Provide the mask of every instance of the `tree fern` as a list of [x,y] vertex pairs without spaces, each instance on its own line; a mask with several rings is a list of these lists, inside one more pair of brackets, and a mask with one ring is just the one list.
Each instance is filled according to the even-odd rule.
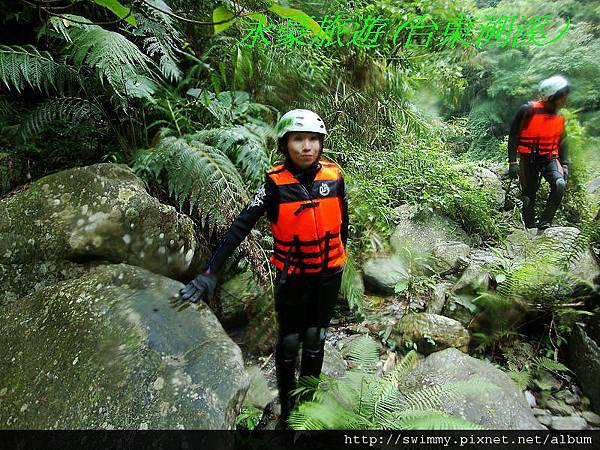
[[190,212],[196,208],[203,227],[210,231],[214,226],[227,227],[249,199],[239,172],[226,155],[218,149],[194,140],[188,137],[180,138],[169,137],[162,140],[156,148],[139,151],[134,158],[133,169],[146,179],[152,178],[158,181],[165,180],[169,192],[176,200],[182,209],[184,203],[188,203]]
[[72,123],[79,123],[83,121],[94,120],[98,120],[101,116],[101,111],[98,106],[82,98],[70,97],[59,97],[57,98],[51,98],[43,102],[32,111],[28,115],[20,125],[18,133],[21,140],[26,141],[34,135],[39,133],[48,125],[52,122],[58,119],[66,120]]
[[70,66],[55,61],[50,53],[38,50],[33,45],[19,46],[12,46],[0,45],[0,78],[9,90],[23,91],[27,86],[48,93],[52,91],[64,92],[70,87],[80,82],[79,74]]

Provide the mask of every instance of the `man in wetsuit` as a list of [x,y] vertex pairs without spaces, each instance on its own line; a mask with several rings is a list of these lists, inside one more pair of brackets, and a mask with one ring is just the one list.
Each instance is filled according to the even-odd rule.
[[[508,148],[509,166],[509,175],[512,179],[519,178],[523,203],[522,214],[526,228],[546,229],[550,226],[564,194],[569,172],[569,160],[563,116],[558,114],[559,109],[565,105],[570,89],[568,79],[558,75],[542,81],[539,88],[542,100],[527,103],[520,108],[511,126]],[[542,175],[549,184],[550,192],[545,208],[536,225],[534,212],[536,196]]]
[[277,379],[281,409],[281,426],[286,427],[288,418],[294,405],[290,393],[295,387],[296,358],[302,341],[300,376],[319,376],[323,363],[325,335],[339,290],[346,256],[345,248],[348,235],[348,219],[345,186],[340,168],[334,163],[321,157],[326,129],[322,119],[313,111],[297,109],[284,114],[279,124],[278,148],[285,158],[284,162],[267,171],[266,179],[252,200],[235,220],[214,251],[205,270],[180,291],[181,300],[194,302],[211,298],[215,291],[217,276],[227,260],[251,230],[262,215],[266,213],[274,239],[274,249],[271,261],[276,268],[275,308],[278,320],[278,337],[275,354]]

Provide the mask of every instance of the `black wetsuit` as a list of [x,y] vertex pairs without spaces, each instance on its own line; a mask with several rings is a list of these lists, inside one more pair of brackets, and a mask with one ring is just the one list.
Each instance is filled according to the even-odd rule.
[[[542,175],[549,184],[550,192],[545,208],[538,223],[538,227],[545,227],[550,225],[563,197],[566,185],[562,165],[568,163],[568,148],[566,142],[566,134],[564,131],[559,146],[559,153],[558,157],[536,155],[532,154],[519,154],[519,177],[523,202],[522,215],[526,228],[535,228],[535,204],[537,192],[540,185]],[[521,106],[512,123],[509,136],[508,151],[509,161],[516,161],[519,133],[531,118],[533,111],[532,105],[528,103]],[[545,114],[555,114],[554,110],[546,109]]]
[[[343,267],[333,268],[327,268],[319,274],[287,275],[284,285],[280,283],[281,271],[277,270],[276,283],[275,306],[279,326],[276,350],[276,366],[282,419],[286,421],[293,406],[290,391],[295,388],[295,366],[300,343],[303,341],[300,376],[320,376],[324,353],[325,330],[328,326],[341,283]],[[261,186],[253,199],[235,220],[226,234],[216,248],[208,263],[208,269],[213,273],[219,273],[225,262],[248,234],[262,215],[266,213],[269,221],[276,221],[278,212],[278,188],[267,175],[265,183]],[[295,178],[309,190],[321,166],[318,162],[303,171],[288,161],[284,164]],[[347,197],[342,179],[342,214],[341,237],[344,246],[346,246],[348,231]]]

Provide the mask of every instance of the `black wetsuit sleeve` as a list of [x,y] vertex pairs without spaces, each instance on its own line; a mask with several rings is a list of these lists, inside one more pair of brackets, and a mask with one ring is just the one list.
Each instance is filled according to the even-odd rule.
[[532,110],[529,104],[523,104],[519,109],[512,122],[509,134],[508,149],[508,156],[509,162],[515,162],[517,159],[517,155],[518,137],[521,130],[526,120],[531,116]]
[[342,199],[342,214],[341,235],[341,239],[345,248],[347,246],[348,232],[349,225],[348,208],[348,202],[347,193],[344,181],[342,177],[341,181],[342,189],[341,201]]
[[561,164],[566,165],[570,164],[568,144],[568,139],[566,131],[564,131],[561,137],[561,140],[559,146],[559,159],[561,163]]
[[212,273],[219,274],[226,262],[231,256],[235,250],[250,232],[262,215],[273,206],[275,202],[276,190],[275,184],[267,176],[267,180],[259,188],[257,192],[251,201],[237,217],[232,224],[213,252],[206,268]]

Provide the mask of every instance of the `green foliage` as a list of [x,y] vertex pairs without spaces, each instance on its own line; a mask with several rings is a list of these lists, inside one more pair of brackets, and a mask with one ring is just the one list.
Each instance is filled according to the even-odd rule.
[[13,89],[20,93],[28,86],[48,94],[52,91],[65,92],[69,86],[79,82],[79,74],[74,68],[55,61],[50,53],[44,51],[40,51],[31,45],[21,46],[12,46],[0,45],[0,78],[9,90]]
[[311,400],[301,402],[292,412],[288,423],[294,429],[474,429],[478,429],[478,425],[441,413],[440,408],[445,400],[492,387],[486,383],[450,383],[408,392],[402,386],[402,381],[417,361],[416,352],[409,352],[399,364],[383,376],[376,376],[373,364],[379,360],[378,347],[368,336],[356,339],[350,351],[355,367],[339,380],[324,378],[319,379],[311,378],[301,379],[297,393],[305,397],[312,396]]
[[155,88],[155,83],[148,77],[153,75],[149,65],[151,61],[137,46],[123,35],[103,28],[97,25],[77,23],[87,19],[79,16],[67,16],[68,18],[79,22],[71,22],[53,16],[49,22],[50,27],[67,42],[66,51],[76,67],[86,66],[96,71],[101,82],[108,82],[118,96],[141,98],[150,98]]
[[169,15],[171,8],[162,0],[146,0],[152,5],[156,6],[156,8],[145,8],[138,15],[138,21],[136,33],[144,36],[142,44],[146,52],[151,58],[159,55],[159,66],[162,74],[168,81],[177,82],[181,80],[183,73],[178,64],[176,53],[180,51],[179,48],[181,41],[181,34]]
[[128,8],[124,6],[117,0],[92,0],[97,4],[106,8],[112,12],[118,17],[128,22],[130,25],[135,26],[137,25],[135,17],[132,13],[132,7]]
[[516,344],[503,350],[503,354],[506,360],[507,368],[508,373],[516,384],[522,390],[533,387],[533,381],[541,376],[543,371],[557,374],[570,371],[565,365],[556,360],[545,357],[536,356],[530,345],[517,342]]
[[240,426],[241,423],[245,429],[249,430],[253,430],[258,423],[259,423],[262,416],[262,412],[254,406],[250,405],[243,408],[238,415],[236,419],[236,425]]
[[[164,181],[170,195],[174,197],[181,209],[186,204],[189,212],[196,211],[203,227],[209,230],[216,226],[222,228],[228,226],[249,200],[243,181],[236,167],[222,151],[198,141],[192,136],[186,136],[179,138],[169,137],[164,139],[154,148],[140,151],[134,156],[133,169],[146,180]],[[217,209],[213,205],[222,205]]]
[[350,253],[345,264],[340,291],[342,295],[346,300],[350,309],[356,309],[361,316],[364,311],[364,287],[360,281],[360,275],[354,261],[354,257]]
[[75,124],[85,121],[97,122],[102,117],[102,112],[97,105],[85,99],[73,97],[55,97],[47,100],[41,103],[32,111],[28,115],[20,125],[18,133],[23,142],[40,133],[51,123],[58,119]]

